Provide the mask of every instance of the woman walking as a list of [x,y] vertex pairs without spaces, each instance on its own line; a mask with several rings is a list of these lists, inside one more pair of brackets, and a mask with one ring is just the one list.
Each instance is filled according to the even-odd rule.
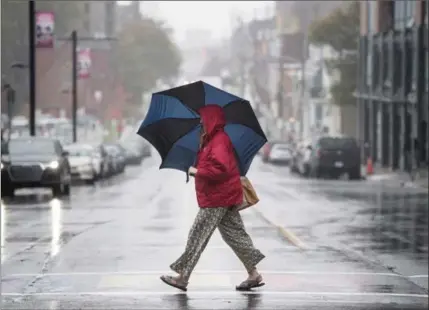
[[232,144],[224,129],[226,123],[223,109],[216,105],[207,105],[199,110],[202,126],[200,149],[197,158],[196,167],[189,168],[188,174],[194,177],[198,204],[200,208],[189,234],[185,251],[170,267],[178,276],[161,276],[161,280],[167,284],[182,290],[186,291],[191,274],[210,239],[215,229],[218,228],[223,239],[232,249],[243,264],[248,274],[247,279],[237,286],[236,290],[247,290],[264,285],[262,278],[255,266],[265,257],[259,250],[255,248],[251,239],[245,230],[241,216],[235,207],[243,203],[243,193],[239,171]]

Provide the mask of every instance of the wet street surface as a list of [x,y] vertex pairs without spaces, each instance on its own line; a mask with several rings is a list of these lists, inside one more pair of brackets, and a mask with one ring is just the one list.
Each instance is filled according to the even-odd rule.
[[[93,187],[74,186],[70,200],[51,199],[50,194],[20,195],[13,201],[2,201],[1,214],[2,309],[327,309],[428,309],[428,198],[427,189],[397,187],[369,181],[351,182],[336,180],[309,180],[290,174],[288,168],[262,164],[257,158],[249,176],[262,200],[256,207],[242,212],[245,225],[255,244],[266,256],[259,266],[266,285],[249,293],[236,292],[234,287],[247,277],[238,260],[216,231],[190,280],[187,294],[163,284],[159,279],[160,274],[171,274],[167,267],[184,251],[188,230],[198,210],[192,181],[186,185],[184,173],[157,170],[158,161],[151,158],[144,161],[140,167],[128,167],[124,175],[101,182]],[[291,240],[292,235],[306,247],[298,248]]]

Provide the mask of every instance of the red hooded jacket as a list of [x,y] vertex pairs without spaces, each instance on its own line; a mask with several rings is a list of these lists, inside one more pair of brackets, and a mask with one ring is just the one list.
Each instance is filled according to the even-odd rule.
[[229,207],[238,205],[243,202],[243,194],[239,171],[232,143],[229,137],[224,131],[224,127],[226,123],[224,113],[221,107],[214,105],[207,105],[199,110],[203,126],[206,133],[202,142],[200,150],[198,154],[196,167],[198,170],[195,179],[195,183],[198,203],[201,208],[210,207]]

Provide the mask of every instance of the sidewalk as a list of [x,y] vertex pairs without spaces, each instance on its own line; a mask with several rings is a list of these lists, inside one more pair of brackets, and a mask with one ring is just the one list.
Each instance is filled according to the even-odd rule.
[[366,166],[362,166],[362,177],[367,180],[372,181],[387,183],[394,183],[402,185],[402,186],[411,187],[428,188],[428,168],[421,168],[416,171],[415,176],[415,180],[413,181],[408,173],[401,171],[392,171],[390,168],[374,167],[374,173],[368,176],[366,173]]

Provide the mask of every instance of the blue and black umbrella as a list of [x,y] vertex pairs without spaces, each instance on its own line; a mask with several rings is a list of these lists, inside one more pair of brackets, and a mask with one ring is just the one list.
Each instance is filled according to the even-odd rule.
[[235,150],[241,174],[245,176],[254,157],[262,146],[266,143],[267,139],[249,102],[243,99],[201,81],[192,83],[153,94],[149,109],[145,119],[139,129],[137,133],[151,143],[160,154],[162,161],[160,168],[170,168],[186,172],[194,164],[199,147],[200,125],[199,109],[206,105],[214,104],[223,107],[227,124],[224,131],[229,135]]

